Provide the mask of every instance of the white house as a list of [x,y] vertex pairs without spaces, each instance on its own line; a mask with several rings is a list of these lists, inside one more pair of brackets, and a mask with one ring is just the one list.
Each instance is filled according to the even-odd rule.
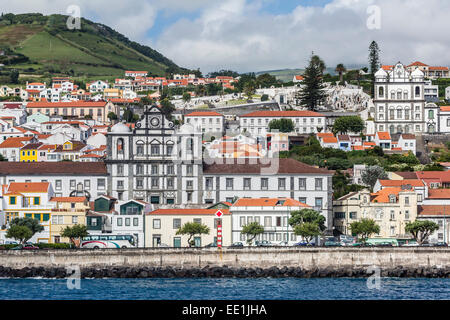
[[301,237],[296,235],[288,222],[292,212],[304,209],[311,208],[305,204],[290,198],[239,198],[230,208],[232,223],[232,242],[240,242],[247,244],[247,239],[246,235],[241,233],[244,226],[251,223],[256,222],[264,227],[264,233],[257,236],[254,240],[266,240],[278,245],[283,245],[286,241],[290,246],[300,241]]
[[209,111],[195,111],[186,115],[185,116],[185,123],[193,125],[195,129],[199,132],[205,133],[218,134],[221,136],[224,131],[224,116],[220,113]]
[[269,131],[269,124],[272,120],[285,119],[290,119],[294,124],[294,129],[296,133],[306,134],[311,133],[317,133],[325,130],[326,124],[325,119],[325,115],[316,112],[308,111],[256,111],[240,116],[239,120],[241,132],[248,132],[254,135],[261,135],[265,136]]
[[415,156],[416,152],[416,139],[415,135],[411,134],[401,134],[399,139],[398,142],[398,147],[402,149],[404,151],[411,151]]

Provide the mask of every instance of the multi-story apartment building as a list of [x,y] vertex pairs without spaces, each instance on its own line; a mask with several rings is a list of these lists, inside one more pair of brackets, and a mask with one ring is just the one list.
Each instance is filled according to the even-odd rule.
[[[431,221],[437,224],[439,228],[429,236],[428,241],[432,243],[441,242],[449,243],[450,237],[450,204],[446,203],[447,204],[442,203],[440,204],[426,205],[422,205],[418,206],[418,211],[417,220],[426,220]],[[448,196],[450,199],[450,194]]]
[[193,125],[194,129],[202,133],[207,133],[212,135],[216,135],[216,139],[222,136],[224,131],[224,116],[218,112],[206,111],[196,111],[185,115],[185,123]]
[[256,111],[240,116],[239,119],[240,128],[241,132],[248,132],[256,136],[265,136],[269,131],[269,125],[270,121],[278,119],[288,119],[292,120],[295,126],[295,132],[301,134],[316,133],[325,131],[326,128],[325,115],[316,112],[308,111]]
[[30,115],[37,112],[48,115],[54,115],[83,118],[89,115],[93,119],[103,123],[109,123],[110,121],[107,116],[110,111],[118,114],[118,109],[113,103],[104,101],[95,102],[79,101],[73,101],[71,102],[60,102],[56,103],[44,102],[33,102],[27,104],[26,109]]
[[374,82],[375,94],[374,102],[375,108],[375,123],[377,131],[387,131],[391,133],[421,133],[426,131],[426,127],[424,110],[425,106],[424,87],[424,73],[418,68],[411,73],[406,70],[405,66],[398,62],[392,70],[385,71],[382,67],[375,75],[375,84]]
[[271,198],[278,197],[294,199],[311,207],[322,214],[326,219],[328,228],[332,228],[332,172],[326,169],[313,167],[299,162],[293,159],[280,159],[276,158],[264,161],[259,159],[216,159],[214,164],[205,164],[203,171],[203,203],[215,203],[223,201],[232,202],[238,198]]
[[375,193],[371,194],[369,190],[365,190],[357,192],[353,192],[338,199],[333,202],[334,219],[334,227],[343,234],[351,235],[352,233],[350,226],[353,222],[366,218],[374,220],[380,228],[380,233],[372,235],[373,238],[411,238],[411,235],[405,233],[405,227],[407,223],[415,221],[417,214],[418,195],[414,190],[410,189],[395,187],[390,187],[382,189]]
[[407,71],[412,72],[418,69],[424,73],[425,77],[432,79],[444,78],[448,78],[449,76],[449,69],[448,67],[438,66],[430,66],[426,64],[419,61],[417,61],[407,66]]
[[81,196],[85,196],[89,198],[94,198],[106,193],[106,186],[108,175],[105,164],[101,162],[95,163],[88,163],[63,161],[61,162],[31,162],[27,163],[17,162],[0,162],[0,184],[7,184],[13,182],[50,182],[54,191],[54,196],[58,197]]
[[172,122],[168,121],[157,106],[152,106],[145,111],[143,116],[132,131],[124,123],[119,123],[113,126],[107,136],[108,153],[106,161],[111,178],[108,186],[109,194],[120,200],[138,199],[157,204],[201,203],[200,187],[202,172],[202,158],[201,133],[195,133],[191,125],[185,125],[176,131]]
[[285,244],[292,245],[300,241],[301,237],[294,234],[293,228],[289,225],[288,221],[293,211],[297,211],[311,207],[292,198],[239,198],[230,208],[232,223],[232,242],[241,242],[246,243],[247,239],[246,235],[242,233],[243,227],[249,223],[256,222],[264,227],[264,233],[257,236],[255,240],[266,240],[278,245]]

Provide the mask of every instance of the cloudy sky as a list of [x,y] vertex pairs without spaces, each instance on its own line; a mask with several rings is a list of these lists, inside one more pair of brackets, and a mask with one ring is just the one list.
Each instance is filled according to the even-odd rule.
[[[83,17],[108,25],[131,39],[155,48],[181,66],[191,68],[200,68],[204,73],[221,69],[230,69],[242,72],[304,67],[312,51],[324,59],[328,67],[334,67],[337,63],[352,64],[367,64],[368,46],[373,39],[380,44],[382,64],[391,64],[398,61],[408,63],[419,60],[432,65],[449,65],[450,37],[449,0],[126,0],[0,0],[0,11],[17,13],[40,12],[45,14],[56,13],[66,14],[69,5],[79,5]],[[370,25],[377,27],[376,22],[380,22],[379,28],[368,27],[368,20]]]

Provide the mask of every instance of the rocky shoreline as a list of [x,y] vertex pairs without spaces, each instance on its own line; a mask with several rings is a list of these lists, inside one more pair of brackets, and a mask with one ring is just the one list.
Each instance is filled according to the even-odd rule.
[[[220,267],[213,267],[208,266],[201,268],[146,267],[121,267],[99,268],[81,268],[81,278],[263,278],[267,277],[276,278],[286,278],[290,277],[299,278],[337,278],[344,277],[365,278],[374,274],[374,271],[369,271],[365,268],[351,267],[313,269],[307,270],[300,267],[272,267],[264,269],[262,268],[237,268],[224,266]],[[420,267],[408,268],[399,266],[394,268],[381,268],[380,273],[381,277],[418,278],[450,278],[450,266],[442,268],[434,267]],[[70,270],[60,267],[28,267],[21,269],[15,269],[0,266],[0,277],[7,278],[29,278],[33,277],[52,278],[65,278],[71,275]]]

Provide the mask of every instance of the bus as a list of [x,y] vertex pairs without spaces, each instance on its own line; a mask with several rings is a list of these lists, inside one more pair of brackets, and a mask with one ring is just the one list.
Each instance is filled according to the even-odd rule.
[[366,240],[367,245],[368,244],[370,244],[375,246],[385,244],[390,244],[393,246],[399,246],[399,242],[397,239],[391,238],[370,238]]
[[108,248],[136,248],[136,238],[132,235],[88,235],[90,236],[83,237],[81,243],[81,248],[89,248],[93,249]]

